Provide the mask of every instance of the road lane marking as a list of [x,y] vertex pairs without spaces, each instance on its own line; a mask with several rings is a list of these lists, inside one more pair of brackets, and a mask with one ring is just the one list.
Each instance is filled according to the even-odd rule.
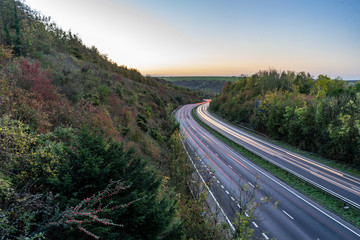
[[254,185],[252,183],[248,182],[248,184],[254,188]]
[[269,240],[268,239],[270,238],[264,233],[261,234],[265,237],[265,239]]
[[228,191],[224,191],[228,194],[229,196],[229,192]]
[[[204,138],[210,142],[213,143],[213,142],[203,135]],[[194,130],[195,130],[195,129],[194,128]]]
[[[246,137],[249,137],[255,148],[265,146],[270,149],[266,152],[270,154],[273,152],[279,151],[284,154],[290,155],[296,159],[294,160],[303,160],[303,162],[297,161],[299,163],[303,164],[306,162],[315,166],[323,169],[336,175],[343,177],[347,179],[358,183],[357,178],[350,179],[344,174],[328,167],[314,162],[309,159],[305,159],[304,157],[297,154],[286,151],[286,150],[256,138],[248,134],[244,133],[239,130],[225,124],[219,120],[215,118],[204,112],[207,110],[207,105],[205,104],[200,108],[198,108],[198,114],[200,114],[204,120],[212,124],[216,127],[229,134],[241,140]],[[279,166],[285,170],[293,174],[323,190],[330,194],[343,200],[360,209],[360,205],[349,199],[320,185],[309,179],[297,174],[296,172],[290,170],[284,166],[273,161],[266,157],[262,154],[258,152],[257,154],[272,163]],[[292,163],[301,168],[305,168],[293,162]],[[276,150],[274,151],[271,150],[271,153],[269,153],[271,147]],[[349,188],[348,189],[355,193],[355,191]],[[286,160],[282,156],[281,159]],[[360,234],[355,234],[359,236]],[[350,228],[344,227],[348,229]],[[247,148],[246,146],[243,147]],[[312,173],[316,174],[315,172]]]
[[[343,227],[357,236],[360,237],[360,234],[355,231],[349,227],[339,221],[324,211],[320,208],[317,207],[309,201],[296,193],[292,190],[266,173],[261,169],[260,169],[256,166],[245,159],[242,159],[253,168],[264,175],[266,177],[270,179],[277,184],[285,189],[296,197],[300,199],[304,202],[318,211],[330,219]],[[357,204],[351,200],[347,199],[336,193],[304,177],[289,169],[285,167],[280,165],[281,169],[282,168],[300,178],[304,180],[333,195],[345,201],[346,200],[352,204],[352,205],[357,206]],[[278,164],[262,154],[259,153],[258,155],[268,161],[278,166],[279,166]],[[234,155],[238,155],[235,152],[230,150]]]
[[217,183],[220,184],[220,182],[221,181],[217,180]]
[[355,187],[350,187],[353,189],[357,191],[360,191],[360,189]]
[[245,215],[246,217],[250,217],[249,216],[246,212]]
[[283,213],[293,220],[295,219],[291,216],[291,215],[286,212],[287,211],[282,210]]
[[258,228],[258,225],[254,222],[252,222],[253,225],[257,228]]
[[214,200],[216,204],[219,208],[226,220],[232,230],[235,231],[235,228],[219,203],[210,189],[201,175],[195,164],[192,159],[185,147],[183,140],[182,143],[188,157],[191,161],[199,176],[206,187],[210,194]]
[[234,201],[236,200],[232,197],[231,196],[232,201]]
[[[348,227],[335,219],[328,214],[322,210],[318,208],[308,201],[301,196],[297,194],[274,179],[260,170],[260,171],[262,173],[267,177],[271,179],[282,187],[287,190],[294,195],[303,201],[317,210],[323,214],[337,223],[353,233],[358,236],[360,236],[360,235],[353,230]],[[249,163],[251,164],[247,163],[256,169],[259,169],[253,166],[253,164]],[[229,225],[233,227],[232,224],[229,223]],[[262,155],[265,159],[267,159],[266,157]],[[263,234],[263,235],[267,237],[266,234]],[[190,138],[189,134],[187,134]],[[228,223],[229,221],[227,217]],[[293,171],[288,171],[291,172]],[[207,156],[206,154],[205,156]],[[295,173],[294,175],[296,175]],[[326,188],[325,190],[327,190]],[[186,130],[185,131],[186,133]]]
[[216,156],[220,156],[216,153],[215,154]]
[[224,190],[224,186],[222,185],[221,186]]
[[241,210],[241,207],[238,203],[237,205],[239,209],[240,208]]
[[231,169],[234,169],[229,165],[227,166]]

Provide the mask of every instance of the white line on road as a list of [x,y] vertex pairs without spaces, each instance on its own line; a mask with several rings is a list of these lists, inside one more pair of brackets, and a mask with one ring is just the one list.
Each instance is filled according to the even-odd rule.
[[229,165],[227,166],[231,169],[234,169]]
[[258,225],[254,222],[252,222],[253,225],[257,228],[258,228]]
[[232,230],[235,231],[235,228],[219,203],[210,189],[204,180],[200,173],[196,167],[196,166],[191,157],[186,149],[183,140],[182,143],[187,155],[191,161],[199,176],[206,187],[210,194],[214,200],[216,204],[219,208],[226,220]]
[[[309,201],[298,194],[277,180],[269,175],[262,170],[257,167],[253,164],[248,161],[249,160],[243,159],[243,161],[244,161],[256,170],[261,173],[268,178],[279,185],[298,198],[324,215],[335,222],[354,234],[360,237],[360,234],[355,231],[341,222],[336,219],[324,211],[313,204]],[[235,155],[238,155],[234,151],[228,148],[227,148],[229,152],[230,152]],[[297,174],[290,170],[286,169],[284,169],[292,173],[297,176],[299,176]],[[263,155],[259,154],[259,156],[265,158],[263,159],[268,159]]]
[[227,191],[226,192],[229,196],[229,192]]
[[232,201],[234,201],[236,200],[232,197],[231,196]]
[[270,238],[264,233],[261,234],[265,237],[265,239],[269,240],[268,239]]
[[282,210],[283,213],[287,215],[287,216],[293,220],[295,219],[291,216],[291,215],[286,212],[287,211]]
[[217,180],[217,183],[220,184],[220,182],[221,181]]
[[224,190],[224,186],[222,185],[221,186]]
[[237,203],[238,208],[240,208],[242,207],[238,204]]
[[250,217],[249,216],[246,212],[245,215],[246,217]]
[[217,155],[219,154],[215,153],[216,156],[219,156]]
[[254,185],[252,183],[248,182],[248,184],[254,188]]

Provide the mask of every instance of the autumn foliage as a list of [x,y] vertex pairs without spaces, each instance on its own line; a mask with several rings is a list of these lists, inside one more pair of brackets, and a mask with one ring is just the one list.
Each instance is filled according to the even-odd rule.
[[20,61],[20,76],[18,81],[20,86],[25,89],[30,90],[38,94],[42,98],[46,100],[53,100],[51,101],[57,100],[56,90],[54,86],[53,86],[49,77],[49,73],[41,68],[40,63],[36,61],[32,64],[28,62],[29,61],[24,59]]
[[[47,18],[32,10],[20,1],[2,0],[0,4],[0,192],[0,237],[7,239],[87,239],[91,238],[114,239],[184,239],[185,233],[178,211],[178,202],[170,181],[161,185],[163,177],[171,171],[168,160],[170,155],[168,141],[176,128],[169,114],[180,104],[197,101],[197,96],[158,79],[142,76],[138,70],[116,65],[94,47],[86,47],[77,35],[59,28]],[[180,190],[186,194],[186,187]]]

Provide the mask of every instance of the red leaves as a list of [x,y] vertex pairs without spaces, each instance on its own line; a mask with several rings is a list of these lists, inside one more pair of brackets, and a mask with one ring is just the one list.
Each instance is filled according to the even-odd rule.
[[55,88],[52,84],[50,79],[48,77],[48,72],[42,69],[39,62],[35,62],[31,64],[26,60],[20,60],[20,68],[21,74],[19,79],[19,83],[22,88],[36,92],[42,98],[46,100],[56,100],[58,97],[56,93]]

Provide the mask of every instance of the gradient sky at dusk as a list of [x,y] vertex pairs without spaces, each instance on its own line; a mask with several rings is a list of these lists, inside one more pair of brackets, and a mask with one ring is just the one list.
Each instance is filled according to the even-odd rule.
[[191,75],[229,75],[252,74],[258,71],[273,68],[280,70],[306,71],[313,75],[324,74],[333,77],[339,76],[345,79],[360,79],[360,0],[354,0],[180,0],[35,0],[26,0],[25,3],[47,16],[51,16],[56,23],[65,30],[71,29],[73,33],[77,33],[88,46],[96,46],[100,52],[108,54],[109,58],[121,65],[139,69],[143,74],[158,75]]

